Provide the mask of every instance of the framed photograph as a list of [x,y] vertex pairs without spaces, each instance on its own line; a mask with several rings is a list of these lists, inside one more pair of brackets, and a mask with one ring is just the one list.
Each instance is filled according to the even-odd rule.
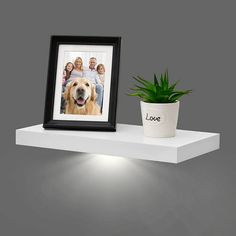
[[116,114],[120,56],[121,38],[117,37],[66,36],[52,36],[51,39],[49,61],[44,118],[43,128],[66,129],[77,130],[116,131]]

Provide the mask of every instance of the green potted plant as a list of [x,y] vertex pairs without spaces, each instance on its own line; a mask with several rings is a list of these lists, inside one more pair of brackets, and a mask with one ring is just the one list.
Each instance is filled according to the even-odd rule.
[[179,99],[184,95],[188,94],[192,92],[192,90],[186,90],[180,91],[175,89],[178,82],[178,80],[172,84],[169,83],[169,78],[168,71],[164,72],[158,79],[155,73],[153,82],[146,80],[139,76],[132,77],[137,83],[134,88],[131,89],[133,92],[128,95],[133,96],[138,96],[141,100],[141,109],[144,132],[144,136],[155,137],[171,137],[175,136],[177,123],[178,119],[179,105]]

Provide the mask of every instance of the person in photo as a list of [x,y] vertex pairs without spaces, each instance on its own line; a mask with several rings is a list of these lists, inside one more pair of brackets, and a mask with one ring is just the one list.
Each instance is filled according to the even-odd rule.
[[97,100],[96,98],[96,100],[101,109],[102,109],[103,97],[104,88],[103,88],[102,84],[99,83],[98,78],[99,80],[98,76],[97,69],[96,71],[97,59],[95,57],[91,57],[89,60],[89,69],[88,67],[85,71],[84,69],[84,77],[85,77],[91,81],[92,83],[96,85]]
[[70,79],[73,80],[74,78],[78,78],[78,77],[82,78],[83,76],[83,70],[84,72],[83,65],[83,61],[81,57],[77,57],[74,62],[74,68],[71,74]]
[[67,83],[65,82],[69,79],[74,68],[74,66],[72,62],[68,62],[65,66],[64,70],[63,71],[63,78],[62,83],[63,85]]
[[64,91],[65,91],[66,85],[68,82],[70,78],[72,72],[74,68],[74,64],[71,62],[67,62],[63,71],[62,88],[61,105],[60,110],[61,114],[65,113],[65,110],[66,102],[63,95]]
[[102,64],[98,64],[97,67],[96,71],[97,69],[97,71],[99,83],[103,85],[104,87],[105,75],[105,66]]

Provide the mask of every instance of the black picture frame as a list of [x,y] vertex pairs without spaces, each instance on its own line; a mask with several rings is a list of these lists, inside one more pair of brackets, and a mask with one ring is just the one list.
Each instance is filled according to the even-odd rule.
[[[121,37],[82,36],[67,36],[55,35],[51,37],[47,81],[43,128],[48,129],[57,129],[78,130],[101,131],[116,131],[116,119],[117,99],[118,91],[119,69],[120,59]],[[61,112],[55,112],[56,107],[58,111],[59,97],[58,93],[59,89],[58,81],[60,81],[58,73],[59,67],[62,71],[62,65],[61,61],[63,61],[63,66],[65,66],[65,59],[63,59],[63,55],[68,55],[71,57],[77,53],[82,53],[87,57],[93,54],[94,50],[101,58],[109,58],[105,60],[109,66],[109,78],[105,77],[105,81],[108,85],[106,91],[106,83],[103,84],[104,90],[103,99],[104,115],[101,111],[101,115],[88,115],[66,114],[61,114]],[[75,48],[75,50],[66,50],[66,48]],[[73,117],[73,119],[67,118],[69,117]],[[81,47],[84,50],[80,50]],[[99,51],[95,50],[99,49]]]

